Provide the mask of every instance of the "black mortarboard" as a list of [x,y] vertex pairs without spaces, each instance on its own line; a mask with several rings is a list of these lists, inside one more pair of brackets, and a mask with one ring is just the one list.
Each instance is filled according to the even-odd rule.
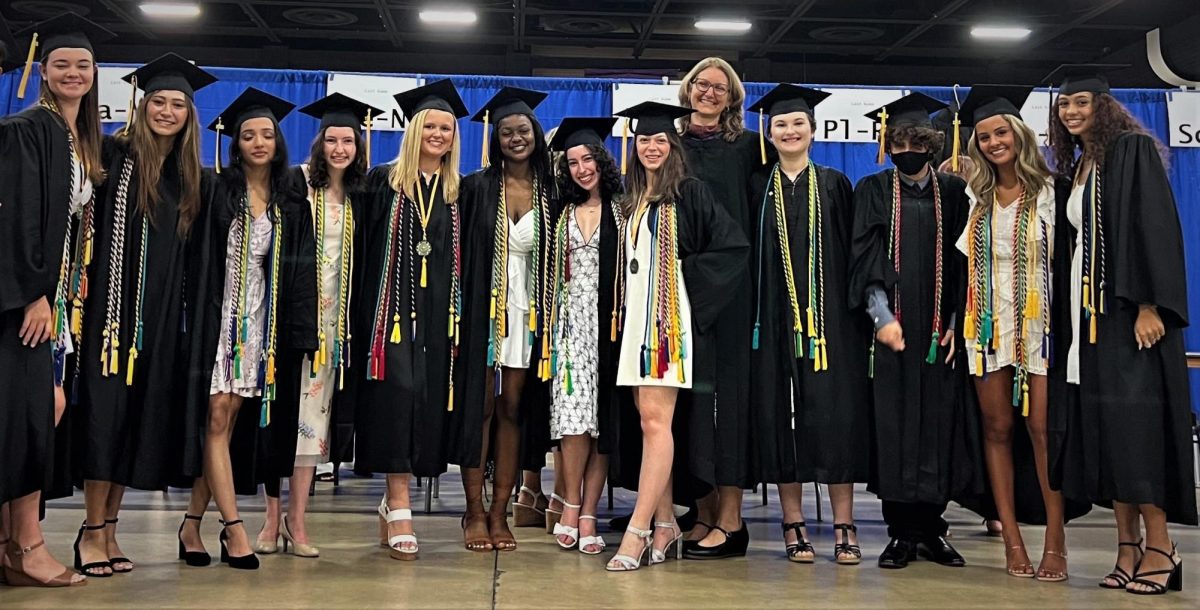
[[394,97],[406,117],[410,120],[420,111],[430,109],[436,109],[451,113],[457,119],[467,116],[469,112],[462,100],[457,90],[450,79],[443,79],[395,95]]
[[691,109],[679,106],[647,101],[616,113],[616,115],[638,121],[633,130],[633,134],[647,136],[676,130],[675,120],[693,113]]
[[876,162],[882,164],[887,152],[887,146],[886,141],[888,128],[904,125],[911,125],[933,129],[930,115],[948,107],[948,105],[924,94],[913,92],[864,115],[880,125],[878,139],[879,145]]
[[27,28],[17,34],[37,35],[37,45],[40,50],[39,60],[45,61],[49,54],[55,50],[63,48],[82,48],[94,53],[92,43],[101,43],[116,37],[114,33],[90,20],[73,12],[67,12],[41,22]]
[[247,120],[254,118],[272,118],[277,124],[295,108],[294,104],[253,87],[248,88],[220,113],[218,117],[208,126],[209,130],[215,131],[220,135],[228,135],[235,138],[240,130],[240,126]]
[[1064,64],[1059,66],[1044,79],[1053,87],[1056,77],[1061,76],[1059,95],[1071,95],[1082,92],[1103,93],[1110,93],[1110,85],[1106,73],[1118,69],[1130,67],[1126,64]]
[[505,86],[498,92],[481,108],[472,116],[471,120],[477,122],[489,121],[493,124],[498,124],[501,119],[514,114],[525,114],[534,117],[534,109],[547,97],[546,93],[517,87]]
[[0,15],[0,58],[0,71],[8,72],[21,66],[23,62],[19,55],[20,51],[15,39],[3,15]]
[[164,90],[181,91],[190,99],[194,99],[194,92],[216,82],[216,77],[174,53],[167,53],[137,69],[123,78],[148,94]]
[[963,101],[958,113],[961,118],[969,122],[973,126],[988,118],[999,115],[1014,115],[1020,117],[1020,110],[1034,88],[1030,86],[1002,85],[976,85],[971,88],[967,98]]
[[341,93],[333,93],[300,109],[302,113],[320,120],[320,130],[332,126],[347,127],[359,129],[366,123],[368,112],[372,120],[385,112]]
[[796,112],[806,112],[814,115],[814,108],[832,94],[819,90],[786,83],[782,83],[775,87],[749,107],[750,111],[771,116]]
[[567,117],[562,120],[550,142],[550,149],[557,151],[565,151],[576,146],[589,144],[603,146],[605,138],[611,131],[616,121],[615,117]]

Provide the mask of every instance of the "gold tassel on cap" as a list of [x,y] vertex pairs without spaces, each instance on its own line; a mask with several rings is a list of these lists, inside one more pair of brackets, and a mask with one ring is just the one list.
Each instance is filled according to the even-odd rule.
[[136,99],[138,87],[137,75],[133,75],[130,82],[131,86],[131,92],[127,120],[123,132],[128,134],[135,116],[136,108]]
[[366,164],[369,169],[371,166],[371,152],[372,112],[368,110],[365,120],[366,132],[365,143],[366,149],[365,154]]
[[215,156],[215,163],[214,165],[215,173],[220,174],[222,162],[221,161],[221,140],[220,142],[221,133],[224,128],[223,122],[219,116],[215,128],[216,133]]
[[879,139],[878,137],[879,146],[877,154],[877,164],[883,164],[886,153],[886,135],[888,112],[885,107],[879,111],[879,121],[880,125],[879,130]]
[[38,43],[38,34],[34,33],[31,40],[22,76],[20,81],[17,95],[18,99],[24,99],[26,94],[27,87],[30,76],[32,72],[32,68]]
[[762,165],[766,165],[767,161],[765,142],[764,121],[764,115],[761,111],[759,114],[760,156]]
[[958,173],[960,164],[959,162],[960,150],[960,128],[961,122],[957,110],[954,114],[953,127],[953,138],[951,163],[953,172]]
[[624,175],[627,173],[627,142],[629,135],[629,119],[625,117],[623,124],[622,131],[621,154],[621,174]]
[[483,135],[481,155],[481,166],[486,167],[489,165],[489,143],[490,111],[486,110],[484,111],[483,126]]

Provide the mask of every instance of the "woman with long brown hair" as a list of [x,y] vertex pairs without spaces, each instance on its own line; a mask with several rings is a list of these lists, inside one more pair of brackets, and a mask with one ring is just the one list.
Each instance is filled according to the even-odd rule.
[[1159,594],[1182,589],[1182,560],[1168,531],[1168,523],[1197,525],[1196,497],[1193,487],[1192,417],[1182,331],[1189,323],[1181,224],[1165,168],[1163,148],[1111,94],[1107,78],[1097,67],[1069,68],[1057,96],[1050,133],[1057,184],[1056,236],[1053,271],[1056,297],[1052,309],[1056,357],[1050,372],[1050,483],[1067,497],[1113,507],[1117,524],[1118,550],[1115,568],[1098,585],[1137,594]]
[[[86,290],[87,262],[91,253],[93,188],[104,180],[100,154],[101,135],[93,42],[104,42],[114,34],[74,13],[68,13],[31,27],[30,34],[41,42],[39,95],[34,106],[0,121],[0,225],[0,395],[6,398],[0,409],[0,462],[5,466],[0,481],[0,540],[4,545],[3,572],[9,585],[55,587],[83,584],[85,578],[66,569],[47,552],[38,516],[43,493],[69,495],[71,488],[57,489],[58,479],[53,473],[56,453],[65,454],[55,441],[55,430],[65,411],[68,399],[63,385],[72,386],[75,350],[82,338],[80,319]],[[26,65],[26,79],[33,66]]]
[[180,472],[182,413],[169,398],[181,389],[179,370],[180,332],[186,306],[183,300],[186,244],[200,208],[199,126],[193,93],[216,79],[171,52],[128,75],[125,79],[144,92],[129,126],[117,136],[104,139],[103,158],[110,178],[99,191],[95,220],[95,266],[91,274],[92,291],[85,305],[79,412],[72,419],[75,430],[72,456],[77,477],[84,480],[86,514],[77,545],[76,568],[91,576],[104,577],[134,569],[116,542],[116,525],[125,488],[164,491]]

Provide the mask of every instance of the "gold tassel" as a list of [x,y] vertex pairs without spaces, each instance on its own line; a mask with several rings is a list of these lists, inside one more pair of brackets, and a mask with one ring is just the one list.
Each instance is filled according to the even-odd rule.
[[31,74],[35,56],[35,52],[39,42],[38,34],[35,32],[32,37],[28,51],[27,57],[18,89],[17,97],[22,100],[25,98],[28,82]]
[[537,309],[535,303],[531,300],[530,306],[530,310],[528,320],[528,330],[532,333],[536,332],[537,328]]
[[390,342],[394,344],[399,344],[401,341],[400,322],[400,318],[399,314],[395,314],[393,318],[393,325],[390,337]]
[[548,360],[549,360],[550,356],[550,342],[548,334],[543,334],[542,354],[542,358]]
[[126,386],[133,386],[135,362],[138,356],[138,352],[136,347],[130,348],[127,364],[127,369]]
[[954,138],[952,146],[952,172],[958,173],[959,169],[960,143],[960,127],[961,123],[958,112],[955,111],[953,123],[953,138]]
[[1090,317],[1089,340],[1091,344],[1095,344],[1097,341],[1097,316],[1093,309],[1091,313]]
[[816,337],[817,335],[814,314],[813,310],[810,306],[807,310],[807,319],[808,331],[807,335],[810,337]]
[[116,332],[113,331],[111,341],[111,352],[109,356],[110,375],[115,375],[119,373],[119,341]]
[[319,346],[318,351],[313,360],[314,364],[314,370],[319,371],[321,366],[325,365],[327,361],[327,338],[326,333],[321,332],[319,336]]
[[879,112],[879,121],[880,125],[879,130],[879,135],[878,139],[879,145],[877,153],[877,164],[883,164],[886,154],[886,135],[888,112],[887,114],[886,106]]
[[427,288],[427,257],[422,257],[421,266],[421,273],[420,284],[421,288]]
[[215,150],[215,163],[214,165],[215,173],[220,174],[221,172],[221,140],[220,142],[221,133],[224,128],[223,122],[219,116],[215,128],[216,135]]
[[455,334],[455,314],[452,306],[448,318],[448,338],[454,338]]
[[621,152],[621,174],[626,176],[627,170],[627,164],[628,150],[627,142],[629,135],[629,119],[625,117],[622,129]]
[[274,350],[268,351],[268,356],[266,368],[266,385],[275,385],[275,359]]
[[984,361],[983,352],[981,348],[976,348],[975,351],[976,376],[982,377],[984,374]]
[[451,384],[449,388],[448,401],[447,408],[447,412],[453,412],[454,408],[454,401],[455,393],[453,384]]
[[371,150],[372,128],[372,111],[368,109],[365,119],[366,132],[365,143],[366,150],[365,155],[366,164],[369,169],[371,166]]
[[82,313],[81,302],[80,304],[77,298],[70,315],[71,321],[71,334],[77,336],[82,332]]
[[496,312],[497,298],[498,293],[497,289],[493,289],[490,301],[489,314],[489,320],[495,320],[496,316]]
[[1082,302],[1084,306],[1090,309],[1090,302],[1091,304],[1090,295],[1090,287],[1089,278],[1085,276],[1082,279],[1083,284],[1082,289]]
[[490,111],[486,110],[484,111],[483,126],[483,133],[481,153],[481,166],[485,167],[489,166],[489,131]]
[[760,155],[762,165],[766,165],[767,161],[765,142],[764,121],[764,113],[760,111],[759,115]]
[[1024,314],[1027,319],[1035,319],[1039,317],[1040,311],[1040,293],[1036,290],[1031,290],[1026,297],[1026,308]]
[[965,318],[963,333],[964,339],[977,339],[977,333],[975,321],[975,315],[973,311],[969,310],[965,313]]
[[615,343],[617,340],[617,315],[615,311],[612,314],[611,326],[610,335],[610,342]]
[[128,133],[134,119],[136,110],[136,99],[138,83],[136,75],[131,76],[131,93],[128,112],[127,120],[124,128],[123,133]]
[[1023,417],[1029,417],[1030,395],[1030,388],[1028,382],[1022,383],[1022,413]]
[[820,340],[820,348],[821,370],[825,371],[829,369],[827,354],[827,341],[823,336]]

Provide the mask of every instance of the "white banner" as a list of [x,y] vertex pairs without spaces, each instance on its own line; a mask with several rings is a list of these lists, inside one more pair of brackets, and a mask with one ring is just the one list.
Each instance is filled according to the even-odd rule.
[[[621,83],[613,83],[613,97],[612,112],[613,114],[641,103],[650,101],[673,105],[678,105],[678,83],[670,84]],[[619,138],[622,134],[623,120],[618,120],[614,125],[612,135]]]
[[876,125],[866,114],[906,95],[909,91],[901,89],[868,89],[822,88],[825,92],[831,93],[830,97],[820,103],[816,110],[817,125],[816,140],[828,142],[876,142],[878,137]]
[[[98,99],[100,110],[101,121],[105,123],[124,123],[128,120],[130,98],[133,87],[121,78],[133,72],[135,68],[125,67],[111,67],[99,66],[96,84],[98,88]],[[141,91],[137,97],[140,101]]]
[[[1050,117],[1051,97],[1045,90],[1038,89],[1032,92],[1021,109],[1021,117],[1024,123],[1032,129],[1038,136],[1039,145],[1045,146],[1048,140],[1048,133]],[[969,120],[965,117],[960,117],[965,122]]]
[[373,122],[372,127],[374,131],[403,131],[404,123],[403,114],[393,95],[418,87],[420,82],[415,78],[346,73],[329,73],[327,81],[327,94],[340,93],[385,111],[385,115]]
[[1169,124],[1168,145],[1172,147],[1200,147],[1200,92],[1190,91],[1172,91],[1166,91],[1166,96]]

